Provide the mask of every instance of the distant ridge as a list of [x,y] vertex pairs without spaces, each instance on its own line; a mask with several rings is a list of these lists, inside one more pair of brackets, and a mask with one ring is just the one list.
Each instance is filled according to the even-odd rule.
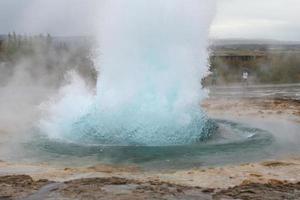
[[7,38],[7,35],[1,35],[0,33],[0,40],[3,40]]
[[[236,38],[232,39],[210,39],[209,42],[210,46],[218,47],[219,46],[246,46],[250,45],[255,46],[264,46],[270,48],[277,48],[286,46],[291,47],[295,47],[300,48],[300,41],[286,41],[267,39],[249,39]],[[52,36],[53,40],[56,42],[61,42],[69,44],[81,44],[87,42],[91,42],[94,38],[91,36]],[[6,34],[0,34],[0,40],[4,40],[9,36]]]
[[263,39],[245,39],[238,38],[234,39],[212,39],[210,40],[210,44],[217,46],[222,45],[220,46],[227,45],[300,45],[300,41],[283,41],[279,40]]
[[[90,41],[94,38],[87,36],[51,36],[53,40],[53,42],[60,43],[65,43],[70,45],[74,45],[85,44],[88,42],[92,42]],[[4,40],[8,38],[8,35],[6,34],[0,34],[0,41]],[[47,37],[45,36],[48,36],[44,34],[43,36]],[[39,35],[35,35],[33,36],[37,36]],[[23,36],[25,35],[20,35]],[[28,36],[27,34],[26,36]]]

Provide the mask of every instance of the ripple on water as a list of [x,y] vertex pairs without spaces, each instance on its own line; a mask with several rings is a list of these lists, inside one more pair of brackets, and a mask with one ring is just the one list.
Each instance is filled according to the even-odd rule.
[[224,120],[215,120],[219,127],[214,136],[209,139],[204,141],[200,141],[196,144],[188,145],[166,146],[117,146],[91,145],[76,143],[70,143],[59,140],[52,140],[46,137],[40,135],[30,142],[25,145],[26,152],[38,161],[48,161],[49,159],[54,162],[64,165],[78,161],[77,165],[85,165],[89,163],[124,164],[136,164],[148,168],[174,168],[197,167],[205,165],[220,165],[234,163],[254,161],[266,158],[274,151],[274,140],[271,134],[263,130],[251,127],[241,124]]

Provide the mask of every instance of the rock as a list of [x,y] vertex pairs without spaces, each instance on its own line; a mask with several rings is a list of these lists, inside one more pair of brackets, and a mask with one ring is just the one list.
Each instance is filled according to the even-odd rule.
[[253,200],[271,200],[294,199],[300,199],[300,185],[299,183],[295,184],[288,184],[281,181],[275,180],[270,180],[270,183],[266,184],[253,183],[245,184],[224,190],[222,190],[213,195],[213,199],[217,200],[226,199],[232,199]]
[[30,176],[26,175],[11,175],[9,176],[4,176],[0,177],[0,199],[22,199],[27,196],[35,192],[44,186],[50,183],[48,180],[42,179],[44,180],[34,181]]
[[294,165],[294,163],[283,162],[279,161],[267,161],[260,164],[266,167],[278,167],[287,166]]
[[255,177],[262,177],[262,175],[260,174],[256,174],[252,173],[251,175],[250,173],[250,176]]
[[275,185],[283,185],[286,184],[282,181],[274,179],[270,179],[268,182],[268,184]]
[[212,188],[206,188],[208,189],[203,189],[202,192],[205,193],[212,193],[216,190]]

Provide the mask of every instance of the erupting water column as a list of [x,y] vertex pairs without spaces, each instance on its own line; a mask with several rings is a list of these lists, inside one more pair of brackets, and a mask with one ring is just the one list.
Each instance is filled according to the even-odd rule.
[[211,0],[131,0],[127,1],[121,0],[105,0],[102,6],[99,21],[99,48],[96,63],[99,73],[96,96],[89,95],[85,92],[81,95],[82,88],[77,81],[64,89],[64,97],[58,102],[50,106],[49,119],[41,121],[41,127],[51,136],[78,142],[103,144],[108,145],[178,145],[194,143],[210,136],[211,130],[214,126],[201,110],[199,104],[204,95],[200,82],[207,69],[207,40],[209,28],[215,12],[215,2]]

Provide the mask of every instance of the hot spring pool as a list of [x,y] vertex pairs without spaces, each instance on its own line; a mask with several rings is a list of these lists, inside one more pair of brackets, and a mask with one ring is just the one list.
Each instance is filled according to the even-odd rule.
[[275,144],[275,140],[269,132],[260,129],[249,127],[245,125],[230,121],[222,120],[214,120],[219,127],[211,138],[191,145],[161,146],[122,146],[88,145],[76,143],[71,143],[59,140],[53,140],[41,135],[35,135],[32,140],[22,145],[27,158],[22,158],[31,162],[44,162],[66,166],[84,166],[98,164],[137,165],[144,168],[159,169],[172,169],[219,165],[229,164],[234,163],[249,162],[270,157],[274,152]]

